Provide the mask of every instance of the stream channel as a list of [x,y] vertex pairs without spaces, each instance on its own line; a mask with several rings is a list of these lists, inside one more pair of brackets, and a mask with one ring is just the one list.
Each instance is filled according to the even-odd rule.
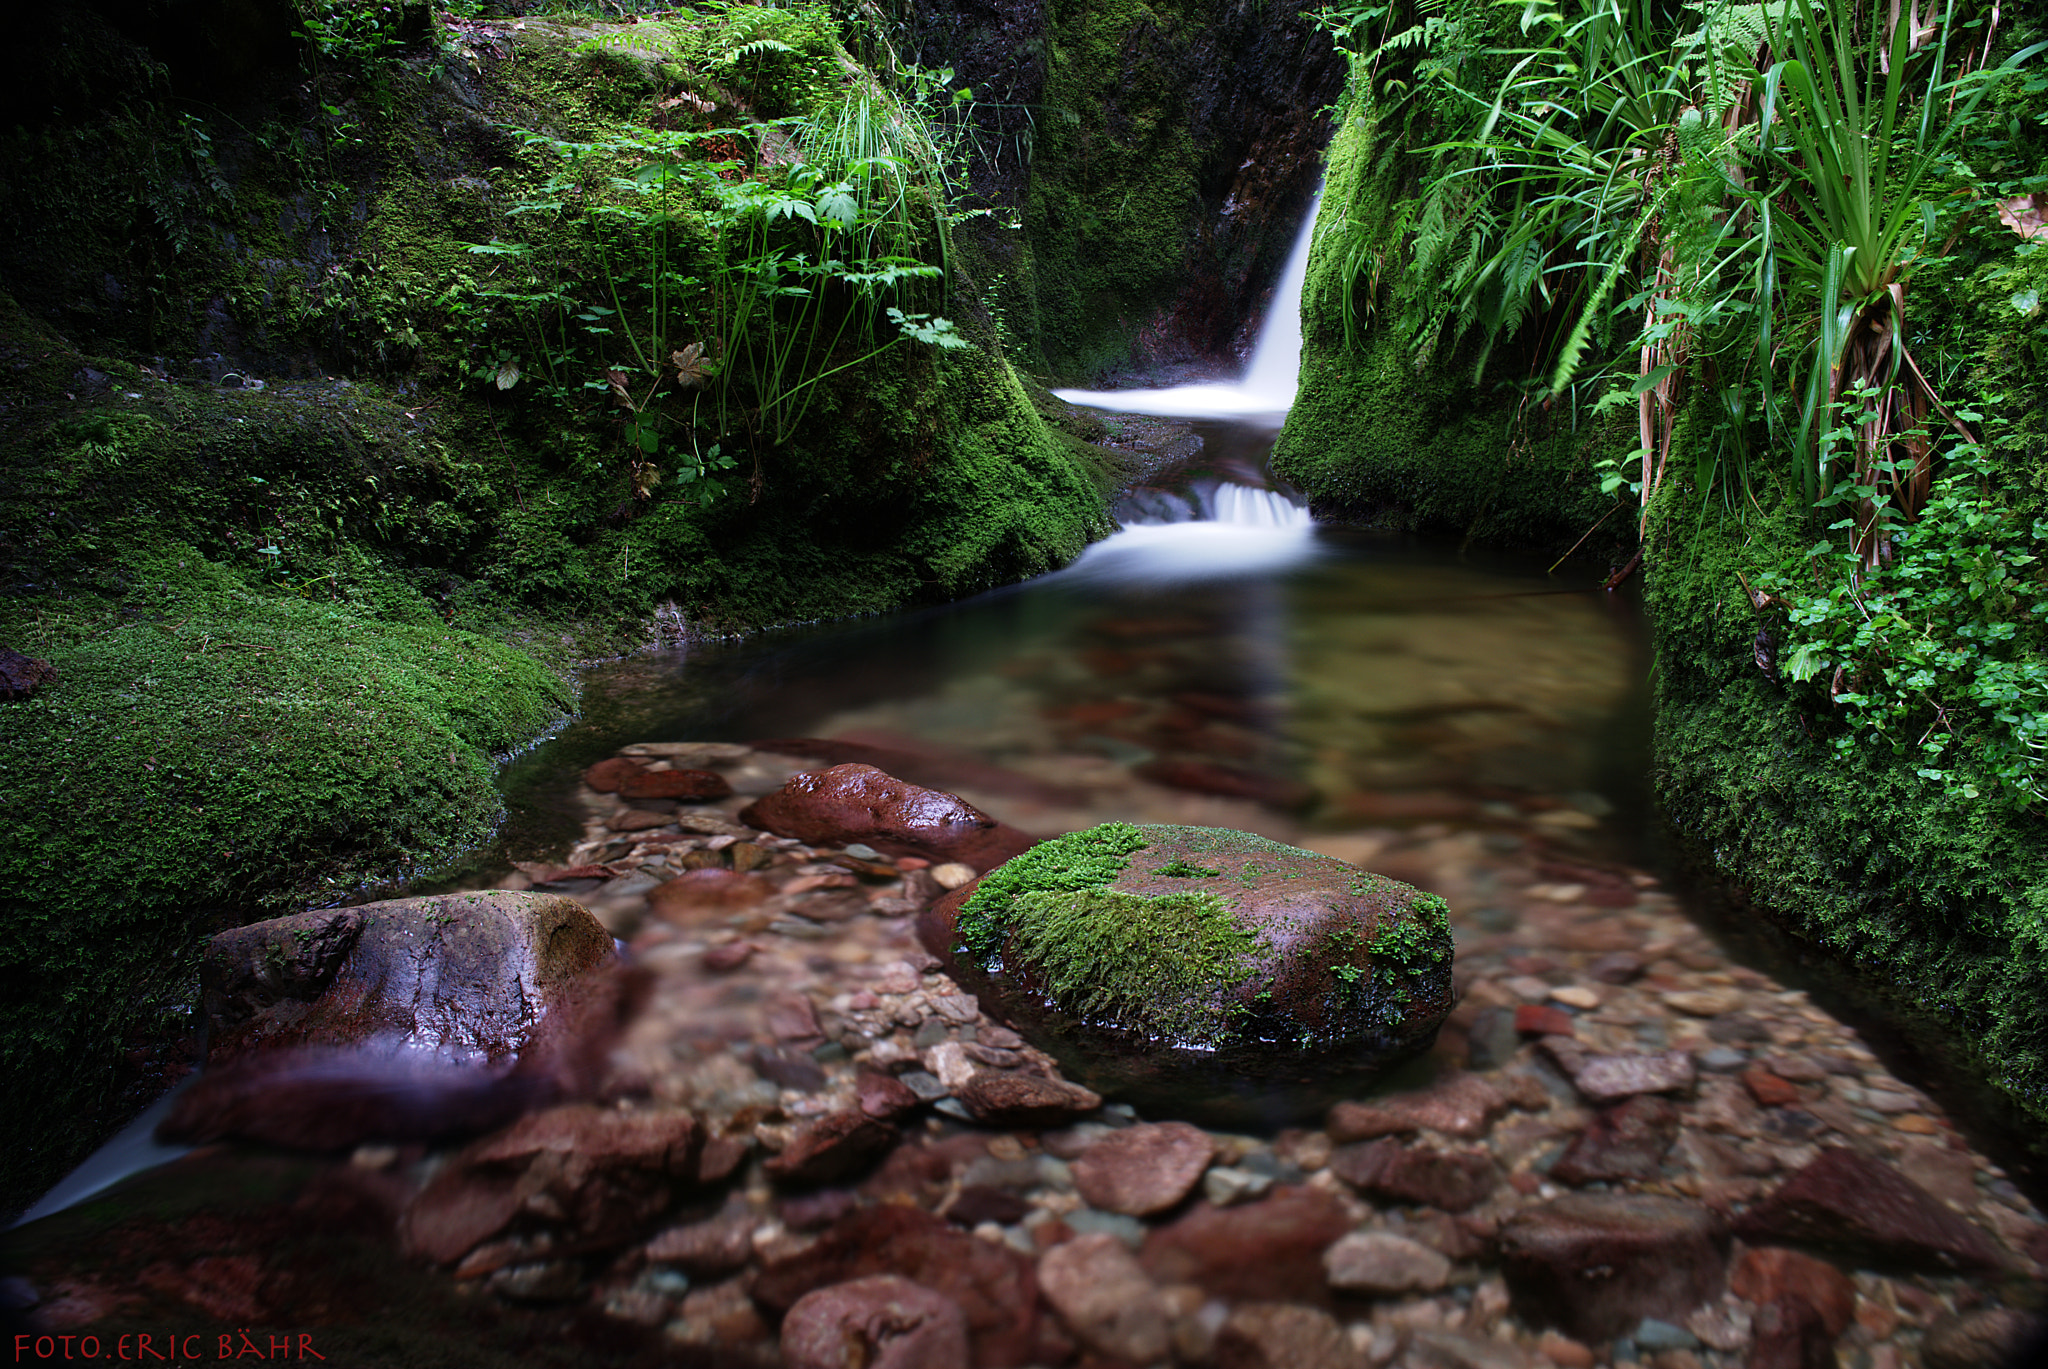
[[[514,1235],[436,1256],[454,1272],[422,1279],[415,1195],[451,1162],[424,1147],[365,1147],[339,1160],[220,1145],[168,1153],[134,1134],[7,1238],[9,1291],[45,1329],[292,1327],[335,1362],[758,1362],[789,1299],[773,1290],[907,1268],[967,1306],[977,1364],[1057,1363],[1080,1343],[1100,1363],[1199,1362],[1501,1367],[1652,1362],[1665,1369],[1757,1363],[1790,1275],[1738,1247],[1694,1308],[1562,1336],[1500,1273],[1494,1236],[1570,1190],[1657,1195],[1736,1223],[1837,1148],[1915,1187],[1931,1245],[1984,1243],[1962,1255],[1890,1248],[1845,1217],[1818,1292],[1846,1369],[1931,1365],[1970,1317],[2028,1302],[2048,1249],[2038,1211],[1954,1119],[1799,985],[1731,956],[1667,886],[1648,789],[1647,640],[1635,601],[1583,572],[1316,521],[1264,468],[1294,384],[1284,317],[1240,383],[1065,398],[1183,422],[1180,466],[1120,502],[1121,530],[1062,571],[956,604],[639,654],[585,672],[582,716],[504,771],[511,816],[497,848],[435,887],[552,889],[584,900],[653,979],[644,1010],[613,1053],[610,1095],[688,1109],[706,1131],[773,1153],[854,1096],[857,1071],[893,1070],[929,1105],[878,1169],[818,1184],[773,1184],[756,1164],[662,1212],[663,1234],[576,1240],[575,1217],[534,1208]],[[1356,862],[1449,899],[1462,1000],[1433,1051],[1383,1090],[1399,1124],[1208,1137],[1193,1193],[1135,1216],[1073,1178],[1090,1146],[1141,1119],[1117,1105],[1055,1124],[976,1128],[950,1093],[964,1069],[1014,1064],[1023,1045],[928,966],[906,916],[918,871],[860,896],[796,842],[703,835],[831,750],[859,750],[1039,836],[1114,820],[1240,828]],[[738,794],[687,819],[586,788],[584,769],[630,745],[714,742]],[[741,845],[766,851],[765,902],[686,909],[649,898],[681,870],[727,862]],[[1684,1079],[1604,1101],[1573,1087],[1586,1055],[1683,1064]],[[1366,1137],[1417,1133],[1466,1159],[1407,1179],[1359,1167]],[[1164,1342],[1126,1345],[1078,1304],[1092,1281],[1156,1316]],[[1373,1236],[1399,1269],[1340,1270],[1333,1235]],[[103,1179],[171,1157],[72,1207]],[[951,1222],[900,1230],[910,1207]],[[1057,1319],[1028,1292],[1032,1261]]]

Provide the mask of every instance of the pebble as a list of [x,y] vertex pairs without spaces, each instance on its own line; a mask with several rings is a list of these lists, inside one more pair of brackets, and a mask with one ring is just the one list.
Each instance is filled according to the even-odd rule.
[[1274,1177],[1234,1167],[1216,1166],[1206,1171],[1202,1177],[1202,1191],[1206,1200],[1218,1207],[1225,1207],[1262,1196],[1271,1188],[1274,1182]]
[[1171,1342],[1166,1307],[1156,1285],[1139,1265],[1126,1242],[1111,1234],[1082,1234],[1047,1251],[1038,1261],[1038,1282],[1047,1299],[1076,1338],[1099,1353],[1136,1364],[1149,1364],[1165,1357]]
[[1551,989],[1549,995],[1551,999],[1570,1007],[1586,1011],[1597,1009],[1603,1001],[1602,997],[1597,991],[1583,985],[1571,985]]
[[1733,1012],[1745,1005],[1744,996],[1736,989],[1710,989],[1665,992],[1661,996],[1661,1002],[1683,1013],[1698,1017],[1713,1017]]
[[976,872],[971,866],[957,862],[949,862],[930,867],[929,875],[939,886],[947,890],[957,889],[971,882],[977,877]]
[[1381,1295],[1415,1291],[1433,1292],[1443,1287],[1450,1277],[1451,1263],[1443,1255],[1411,1239],[1384,1232],[1355,1232],[1335,1242],[1322,1256],[1329,1284],[1341,1290]]
[[1076,1189],[1094,1207],[1131,1215],[1150,1215],[1175,1206],[1194,1188],[1215,1155],[1215,1144],[1207,1133],[1184,1122],[1135,1125],[1107,1134],[1070,1163]]

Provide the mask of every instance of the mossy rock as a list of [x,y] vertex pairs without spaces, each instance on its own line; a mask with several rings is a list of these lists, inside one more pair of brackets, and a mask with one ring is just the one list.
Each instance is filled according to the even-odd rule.
[[936,904],[919,927],[924,941],[984,1003],[1092,1088],[1157,1114],[1226,1125],[1275,1126],[1315,1115],[1400,1062],[1429,1048],[1451,1007],[1452,942],[1443,900],[1330,857],[1228,829],[1112,823],[1042,843]]

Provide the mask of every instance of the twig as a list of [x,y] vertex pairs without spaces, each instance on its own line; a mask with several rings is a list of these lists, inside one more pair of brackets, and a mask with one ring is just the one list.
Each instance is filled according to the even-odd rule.
[[1551,574],[1583,544],[1622,505],[1618,500],[1585,534],[1547,570],[1545,574]]

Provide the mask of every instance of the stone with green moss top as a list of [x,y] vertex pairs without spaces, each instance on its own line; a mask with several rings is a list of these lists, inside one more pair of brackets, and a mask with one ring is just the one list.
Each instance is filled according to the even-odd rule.
[[921,935],[989,1009],[1060,1059],[1069,1072],[1100,1092],[1129,1099],[1150,1112],[1231,1124],[1277,1124],[1309,1115],[1431,1044],[1450,1005],[1451,938],[1444,900],[1326,856],[1238,831],[1118,822],[1046,841],[942,901],[922,920]]

